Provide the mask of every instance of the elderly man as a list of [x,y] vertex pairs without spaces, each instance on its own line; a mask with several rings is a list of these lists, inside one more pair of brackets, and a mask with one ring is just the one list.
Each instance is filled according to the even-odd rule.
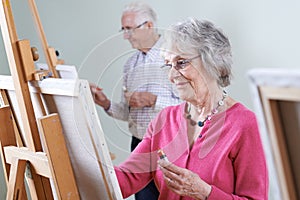
[[[149,123],[156,115],[161,110],[166,106],[173,105],[180,103],[176,90],[168,80],[167,74],[160,67],[165,63],[160,54],[160,49],[162,40],[155,26],[157,17],[155,12],[151,7],[144,3],[140,2],[134,2],[125,6],[122,15],[121,22],[122,26],[121,30],[125,39],[129,41],[133,48],[138,50],[129,58],[124,66],[123,73],[123,93],[121,101],[118,103],[110,101],[104,93],[102,89],[98,89],[96,85],[91,85],[91,90],[94,97],[95,103],[103,107],[108,114],[113,117],[120,120],[128,121],[128,128],[132,135],[131,150],[132,152],[142,139]],[[150,200],[158,198],[158,192],[153,180],[141,191],[135,194],[136,200],[140,200],[145,199]]]

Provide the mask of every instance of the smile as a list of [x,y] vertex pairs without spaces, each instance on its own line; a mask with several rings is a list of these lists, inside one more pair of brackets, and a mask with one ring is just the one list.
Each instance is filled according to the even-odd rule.
[[180,87],[184,86],[190,82],[177,82],[175,83],[176,87]]

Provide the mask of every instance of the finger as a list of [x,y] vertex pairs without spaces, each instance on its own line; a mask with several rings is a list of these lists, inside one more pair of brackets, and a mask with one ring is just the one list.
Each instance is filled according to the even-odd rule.
[[163,173],[166,179],[177,180],[178,180],[178,175],[173,173],[174,172],[170,171],[166,168],[162,167],[161,170]]
[[124,92],[124,97],[127,103],[130,105],[131,93],[127,92]]
[[167,187],[176,193],[180,194],[182,193],[181,191],[182,189],[179,183],[175,180],[169,178],[168,177],[165,181],[167,185]]
[[102,91],[103,89],[95,85],[91,85],[90,88],[93,93],[97,93],[98,91]]
[[[186,183],[189,179],[190,176],[191,178],[191,173],[189,173],[189,171],[185,169],[181,168],[180,173],[179,173],[169,170],[169,168],[166,168],[162,167],[161,170],[165,176],[173,180],[173,181],[178,183],[177,187],[178,186],[181,186],[176,188],[179,188],[184,185],[186,184]],[[176,164],[175,167],[177,167]]]
[[185,186],[184,183],[178,181],[171,178],[165,178],[165,183],[166,183],[168,188],[179,195],[184,196],[189,196],[190,192],[190,188]]
[[94,92],[96,91],[96,87],[98,86],[94,85],[90,85],[90,89],[93,93]]
[[131,92],[124,92],[124,97],[127,99],[133,98],[133,93]]
[[172,180],[172,179],[164,175],[163,177],[166,184],[169,185]]
[[96,87],[96,84],[92,83],[89,83],[89,86],[92,87]]
[[162,163],[164,168],[165,168],[175,174],[180,174],[184,172],[182,171],[186,170],[173,164],[169,162],[169,163],[165,161],[164,162],[166,163]]
[[161,167],[166,167],[167,165],[171,165],[172,163],[166,159],[159,159],[157,162],[157,164]]
[[183,168],[181,168],[175,165],[170,162],[163,160],[158,160],[158,162],[159,166],[164,168],[167,169],[167,170],[172,172],[176,174],[180,174],[182,172]]

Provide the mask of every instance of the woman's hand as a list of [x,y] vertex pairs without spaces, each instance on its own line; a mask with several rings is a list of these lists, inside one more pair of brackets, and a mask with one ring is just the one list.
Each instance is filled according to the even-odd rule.
[[211,191],[211,186],[205,182],[195,173],[189,170],[179,167],[175,165],[170,162],[162,160],[159,160],[158,163],[159,166],[164,175],[164,179],[169,189],[182,196],[189,196],[195,199],[203,200],[207,199],[207,198]]

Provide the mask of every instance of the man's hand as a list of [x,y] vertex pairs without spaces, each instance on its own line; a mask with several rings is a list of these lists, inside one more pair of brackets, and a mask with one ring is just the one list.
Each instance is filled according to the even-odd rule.
[[157,96],[149,92],[125,92],[124,94],[127,101],[130,107],[140,108],[147,107],[151,107],[155,105]]
[[110,101],[103,92],[102,89],[103,88],[100,88],[93,84],[90,84],[90,87],[94,101],[94,102],[102,107],[106,110],[108,110],[110,106],[111,102]]

